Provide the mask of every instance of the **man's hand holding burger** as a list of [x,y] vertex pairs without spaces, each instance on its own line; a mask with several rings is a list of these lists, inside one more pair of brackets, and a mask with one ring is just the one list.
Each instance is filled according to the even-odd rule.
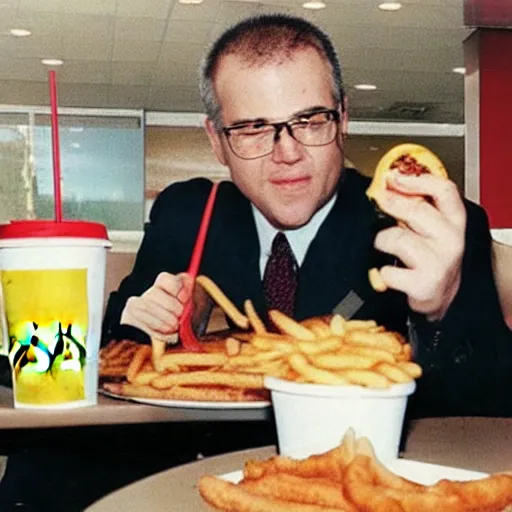
[[[455,184],[446,178],[446,173],[437,157],[421,146],[406,144],[390,150],[396,154],[406,151],[412,154],[413,165],[403,167],[384,161],[385,168],[377,166],[376,178],[368,190],[368,196],[375,201],[382,211],[398,220],[398,224],[379,232],[375,240],[375,249],[397,256],[404,266],[384,266],[379,272],[384,286],[405,292],[411,309],[426,316],[430,320],[439,320],[443,317],[458,291],[461,279],[461,269],[465,243],[466,213],[460,194]],[[422,151],[416,160],[414,151]],[[381,161],[386,160],[386,154]]]

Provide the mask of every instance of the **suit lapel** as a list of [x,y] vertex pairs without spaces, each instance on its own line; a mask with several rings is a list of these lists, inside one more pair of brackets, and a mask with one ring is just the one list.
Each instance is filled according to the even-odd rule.
[[373,210],[359,187],[359,182],[350,171],[345,170],[339,186],[337,199],[331,211],[317,233],[309,248],[299,274],[299,292],[296,311],[297,318],[302,319],[311,316],[324,314],[330,311],[351,291],[357,292],[362,288],[366,288],[367,275],[366,271],[368,267],[364,260],[372,252],[369,244],[373,243],[371,232],[372,217]]

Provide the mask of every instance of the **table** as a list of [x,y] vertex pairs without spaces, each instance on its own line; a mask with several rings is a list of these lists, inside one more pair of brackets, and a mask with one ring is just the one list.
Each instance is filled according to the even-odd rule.
[[[512,469],[512,418],[432,418],[412,422],[403,456],[410,459],[488,472]],[[271,446],[218,456],[167,470],[134,483],[109,495],[87,508],[85,512],[127,512],[144,510],[174,512],[187,512],[212,511],[209,507],[203,503],[194,486],[203,474],[222,474],[241,469],[245,460],[249,458],[264,459],[276,453],[276,448]]]
[[100,394],[98,398],[98,404],[94,406],[69,409],[38,410],[30,409],[13,409],[12,389],[0,385],[0,429],[38,428],[101,425],[172,422],[207,421],[259,421],[266,420],[272,417],[272,407],[249,409],[201,409],[160,407],[106,397]]

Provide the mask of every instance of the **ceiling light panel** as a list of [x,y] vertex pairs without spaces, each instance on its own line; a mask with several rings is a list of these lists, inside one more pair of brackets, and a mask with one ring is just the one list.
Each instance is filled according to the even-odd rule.
[[379,10],[391,12],[397,11],[402,8],[402,4],[399,2],[383,2],[378,5]]
[[31,31],[27,30],[28,29],[16,28],[12,28],[14,29],[10,29],[9,32],[12,36],[17,37],[26,37],[31,35]]

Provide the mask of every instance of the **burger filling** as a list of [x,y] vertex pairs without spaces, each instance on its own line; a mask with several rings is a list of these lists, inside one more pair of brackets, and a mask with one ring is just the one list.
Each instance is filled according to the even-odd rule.
[[400,157],[394,161],[390,168],[393,169],[397,169],[401,173],[407,175],[411,175],[418,176],[422,174],[429,173],[429,169],[425,166],[417,162],[411,155],[405,154]]

